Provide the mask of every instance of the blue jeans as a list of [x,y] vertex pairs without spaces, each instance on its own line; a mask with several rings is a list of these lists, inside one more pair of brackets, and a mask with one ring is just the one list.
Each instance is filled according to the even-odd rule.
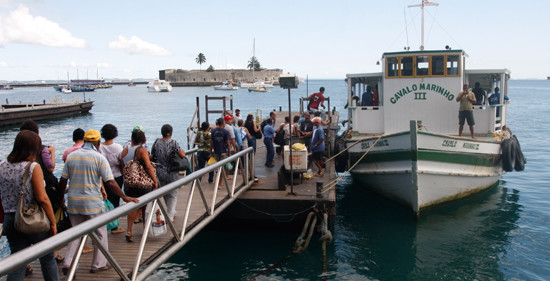
[[251,135],[251,136],[248,140],[248,147],[253,147],[254,151],[254,155],[256,152],[256,140],[255,136]]
[[[197,170],[204,168],[208,160],[209,160],[210,152],[206,151],[198,151],[197,154],[198,165]],[[213,183],[213,179],[214,173],[210,171],[208,181]],[[202,178],[202,177],[198,179],[201,180]]]
[[[11,253],[15,253],[50,237],[49,232],[30,235],[22,233],[16,230],[14,226],[15,213],[6,213],[4,219],[4,232],[7,238],[11,252]],[[41,269],[44,280],[59,280],[57,264],[55,260],[53,252],[51,252],[40,258]],[[23,280],[25,276],[26,265],[23,266],[7,275],[7,281],[18,280]]]
[[265,165],[272,165],[273,160],[274,156],[274,152],[273,139],[271,138],[264,138],[264,143],[266,147],[266,161]]

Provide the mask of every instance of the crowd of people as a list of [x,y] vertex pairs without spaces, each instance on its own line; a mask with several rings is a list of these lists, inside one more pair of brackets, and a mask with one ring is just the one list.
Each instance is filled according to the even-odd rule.
[[[167,123],[160,129],[161,137],[157,138],[149,151],[143,126],[137,126],[132,129],[130,140],[123,145],[116,143],[118,128],[112,124],[106,124],[100,130],[76,128],[73,133],[73,145],[65,150],[62,156],[64,165],[59,180],[53,173],[55,166],[55,147],[42,144],[37,123],[28,119],[22,125],[7,159],[0,161],[0,201],[5,235],[12,254],[57,234],[57,222],[54,214],[60,209],[66,210],[72,227],[94,218],[105,212],[105,200],[110,201],[116,209],[123,202],[139,202],[139,197],[178,179],[179,172],[171,169],[171,159],[176,154],[183,158],[185,154],[177,141],[172,138],[173,128]],[[202,123],[197,133],[193,146],[197,146],[198,169],[204,168],[211,157],[220,161],[251,146],[256,154],[257,140],[262,138],[266,148],[266,158],[265,167],[274,167],[275,146],[289,145],[291,137],[305,144],[318,170],[317,175],[323,176],[324,133],[322,125],[327,123],[317,116],[312,119],[310,113],[320,115],[319,107],[324,107],[323,87],[320,92],[312,95],[314,102],[310,104],[310,110],[301,116],[294,116],[292,123],[288,116],[283,123],[277,124],[275,111],[271,112],[269,117],[259,124],[251,113],[243,119],[238,108],[234,114],[226,112],[222,118],[217,119],[213,129],[207,122]],[[50,229],[42,233],[29,235],[17,230],[14,225],[20,190],[24,195],[25,204],[34,200],[41,206],[50,222]],[[57,264],[62,264],[62,272],[66,275],[78,248],[78,239],[68,243],[64,258],[54,252],[39,258],[44,280],[59,280]],[[155,184],[147,188],[129,187],[125,185],[123,169],[131,160],[138,161]],[[132,230],[135,222],[144,221],[145,209],[139,209],[128,214],[126,230],[119,226],[109,230],[112,235],[124,233],[126,242],[133,242]],[[90,272],[94,273],[111,269],[106,258],[96,244],[92,249],[85,249],[84,252],[94,252]],[[169,220],[175,221],[178,188],[164,196]],[[32,269],[26,265],[9,274],[7,280],[22,280]],[[102,249],[109,250],[106,225],[95,231]],[[242,173],[241,167],[225,166],[227,178],[236,173]],[[208,175],[208,183],[214,182],[214,172]],[[23,182],[23,174],[28,174],[29,180]],[[224,179],[220,177],[219,188],[223,187]]]

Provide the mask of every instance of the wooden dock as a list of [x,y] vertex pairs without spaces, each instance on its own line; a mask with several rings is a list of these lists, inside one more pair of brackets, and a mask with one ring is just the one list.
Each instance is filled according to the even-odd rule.
[[0,126],[5,126],[19,124],[23,123],[27,119],[39,120],[52,119],[85,113],[89,112],[93,106],[93,101],[85,101],[83,102],[53,103],[37,104],[4,104],[1,106],[0,117]]
[[[336,197],[334,188],[324,189],[320,199],[317,195],[317,186],[319,181],[324,186],[333,180],[335,175],[333,162],[326,164],[326,172],[324,177],[313,177],[309,179],[294,178],[293,195],[289,185],[283,185],[281,190],[277,174],[283,164],[282,156],[275,155],[274,162],[275,167],[271,168],[264,166],[266,153],[263,141],[259,140],[257,144],[257,152],[255,158],[255,173],[259,180],[246,191],[230,206],[214,221],[218,225],[226,227],[239,227],[245,223],[249,225],[259,223],[265,225],[271,224],[275,228],[282,229],[281,224],[287,222],[298,235],[307,215],[315,207],[328,212],[330,216],[334,218]],[[120,234],[108,234],[109,246],[109,251],[127,274],[131,273],[142,237],[143,229],[143,224],[134,224],[133,229],[134,243],[126,242],[124,233]],[[93,274],[89,273],[93,253],[82,254],[80,265],[76,273],[76,280],[121,280],[114,269]],[[170,245],[175,242],[169,230],[168,233],[159,237],[148,237],[141,265],[147,264]],[[187,232],[204,218],[205,208],[200,198],[199,192],[195,192],[193,197]],[[190,184],[179,189],[175,226],[179,233],[183,224],[183,215],[189,198]],[[26,280],[42,280],[39,261],[32,262],[33,272]],[[212,198],[214,186],[208,183],[206,174],[201,181],[206,198]],[[218,190],[217,204],[221,204],[227,197],[228,191],[224,188]],[[126,216],[120,219],[120,227],[127,229]],[[66,278],[61,271],[62,263],[58,265],[60,279]],[[237,182],[242,182],[242,177],[236,173]],[[65,255],[65,247],[59,250],[60,255]],[[90,238],[87,244],[92,247]],[[312,167],[314,174],[317,168]]]

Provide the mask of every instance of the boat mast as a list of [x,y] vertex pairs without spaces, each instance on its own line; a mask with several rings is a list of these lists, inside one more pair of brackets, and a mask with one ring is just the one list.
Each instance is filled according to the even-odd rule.
[[255,64],[256,60],[255,55],[255,37],[253,40],[253,53],[252,62],[253,78],[253,83],[255,83]]
[[431,2],[428,0],[422,0],[422,2],[421,4],[411,5],[408,6],[409,8],[414,7],[421,7],[422,18],[421,21],[421,41],[420,50],[423,51],[424,49],[424,7],[427,6],[438,6],[439,4],[435,2]]

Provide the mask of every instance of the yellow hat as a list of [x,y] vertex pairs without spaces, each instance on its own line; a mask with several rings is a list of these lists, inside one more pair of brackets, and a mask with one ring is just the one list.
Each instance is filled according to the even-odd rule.
[[98,130],[95,130],[91,129],[87,131],[86,132],[84,138],[85,141],[93,142],[98,141],[100,140],[101,136]]

